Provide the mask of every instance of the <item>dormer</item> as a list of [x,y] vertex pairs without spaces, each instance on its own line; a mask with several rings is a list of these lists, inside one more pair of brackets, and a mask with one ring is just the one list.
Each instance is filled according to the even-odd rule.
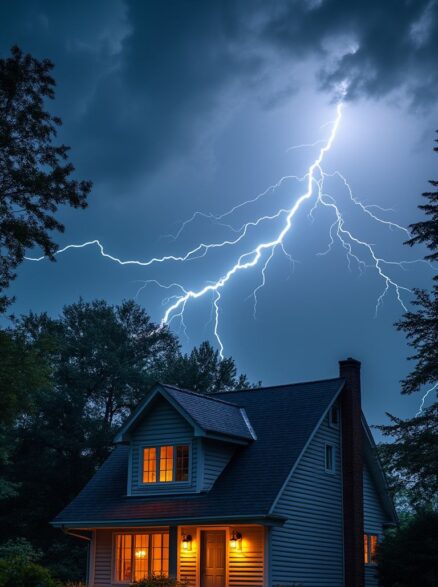
[[170,495],[205,492],[211,489],[215,482],[234,454],[236,447],[247,445],[257,439],[244,409],[237,405],[209,396],[205,396],[166,385],[157,384],[147,396],[114,439],[116,443],[128,444],[130,448],[127,482],[127,496],[135,496]]

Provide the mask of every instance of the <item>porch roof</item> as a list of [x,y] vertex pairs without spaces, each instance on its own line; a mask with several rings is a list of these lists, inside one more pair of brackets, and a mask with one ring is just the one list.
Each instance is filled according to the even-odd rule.
[[81,492],[52,522],[55,526],[84,527],[107,525],[135,524],[141,521],[151,523],[168,523],[172,520],[192,521],[203,519],[265,518],[270,515],[272,505],[319,423],[343,387],[344,381],[338,378],[328,380],[213,394],[215,398],[227,401],[245,409],[257,439],[247,445],[238,447],[233,457],[208,493],[173,496],[134,497],[126,496],[129,446],[119,444]]

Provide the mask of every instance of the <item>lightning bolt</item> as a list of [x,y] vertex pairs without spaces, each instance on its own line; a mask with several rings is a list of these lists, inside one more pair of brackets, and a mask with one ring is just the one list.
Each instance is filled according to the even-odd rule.
[[426,391],[422,397],[418,412],[416,414],[417,418],[419,415],[420,417],[423,412],[424,405],[426,400],[430,394],[432,392],[436,389],[438,388],[438,382]]
[[[378,255],[373,244],[362,239],[349,229],[335,197],[325,188],[329,179],[341,182],[349,201],[362,213],[372,220],[392,230],[397,230],[409,236],[409,231],[405,227],[381,217],[378,213],[385,213],[390,211],[374,204],[365,205],[355,195],[347,180],[339,171],[325,172],[323,168],[324,159],[333,146],[342,119],[343,105],[342,101],[336,105],[336,118],[329,123],[331,129],[328,138],[290,148],[314,147],[321,145],[317,155],[304,176],[286,175],[250,200],[245,201],[220,214],[214,214],[197,211],[187,220],[182,223],[174,235],[166,235],[176,240],[190,224],[199,218],[221,225],[234,233],[233,237],[217,242],[202,242],[182,255],[168,255],[142,260],[124,260],[107,253],[99,239],[95,239],[79,244],[70,244],[58,250],[55,254],[59,255],[69,250],[96,246],[102,257],[123,266],[130,265],[145,267],[171,262],[183,263],[205,257],[210,251],[227,247],[233,248],[240,243],[244,243],[250,232],[265,223],[279,222],[276,236],[261,242],[239,255],[227,271],[214,280],[197,289],[184,288],[180,283],[164,284],[154,279],[143,280],[137,296],[150,284],[177,292],[164,298],[163,303],[166,308],[161,319],[160,326],[169,325],[177,319],[186,333],[184,315],[188,303],[206,297],[211,299],[213,314],[213,333],[218,345],[220,357],[224,359],[224,344],[220,334],[221,296],[223,290],[236,275],[261,265],[261,281],[252,294],[254,302],[253,311],[255,318],[257,307],[258,295],[266,283],[266,274],[269,266],[278,251],[286,255],[293,265],[295,261],[285,247],[285,239],[294,227],[297,214],[309,202],[314,202],[308,215],[312,221],[317,209],[324,208],[334,217],[329,230],[329,241],[326,249],[318,254],[323,256],[329,254],[337,241],[345,252],[348,268],[354,263],[361,272],[372,268],[383,282],[383,288],[377,299],[375,309],[376,315],[388,293],[392,290],[403,311],[407,310],[403,297],[410,289],[398,283],[389,273],[389,269],[394,266],[404,269],[411,263],[425,263],[432,267],[430,262],[420,259],[405,261],[388,260]],[[236,227],[223,221],[237,211],[273,194],[288,181],[295,181],[306,186],[302,193],[289,207],[280,208],[271,214],[263,215]],[[45,256],[25,258],[30,261],[42,261]],[[438,383],[423,397],[420,413],[428,394],[436,388]]]

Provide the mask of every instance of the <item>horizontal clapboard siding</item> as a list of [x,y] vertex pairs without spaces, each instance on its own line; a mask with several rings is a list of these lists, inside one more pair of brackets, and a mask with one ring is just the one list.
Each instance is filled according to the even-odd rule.
[[229,549],[228,567],[229,571],[229,587],[263,587],[264,581],[264,532],[262,527],[248,527],[241,529],[242,537],[241,550],[233,550]]
[[222,472],[230,460],[234,452],[235,447],[223,443],[205,440],[203,443],[204,456],[203,489],[207,491],[211,489],[216,480]]
[[199,541],[197,535],[197,531],[196,527],[187,527],[181,528],[179,544],[183,534],[188,534],[192,536],[191,550],[184,551],[186,550],[179,549],[178,568],[178,577],[182,580],[187,581],[189,587],[197,587],[197,573],[199,553]]
[[[365,533],[376,534],[379,536],[379,541],[382,537],[383,531],[383,525],[386,520],[385,513],[382,506],[373,480],[368,467],[365,465],[364,472],[364,529]],[[376,569],[374,565],[365,565],[365,583],[366,587],[377,587],[378,583]]]
[[91,584],[101,587],[108,587],[111,585],[112,577],[112,531],[108,530],[95,530],[95,541],[94,554],[95,558],[94,563],[94,583],[92,578]]
[[[290,585],[296,583],[307,587],[326,587],[341,586],[343,582],[343,524],[342,501],[342,470],[340,454],[340,429],[329,426],[327,417],[312,440],[282,494],[275,509],[275,513],[289,518],[283,527],[277,527],[272,529],[272,585]],[[325,447],[328,442],[335,447],[335,474],[325,472]]]
[[[159,399],[154,405],[133,433],[131,444],[131,480],[130,491],[131,495],[166,494],[176,493],[180,494],[193,492],[196,488],[197,448],[197,443],[193,441],[193,432],[192,428],[173,406],[163,399]],[[175,482],[164,484],[159,483],[146,485],[142,483],[142,463],[143,447],[148,446],[190,444],[190,460],[189,483],[179,483]]]
[[[264,587],[264,528],[260,526],[238,526],[242,534],[241,550],[233,550],[229,548],[228,541],[232,528],[225,528],[227,542],[226,546],[228,575],[228,587]],[[208,527],[199,527],[191,526],[180,528],[180,537],[184,534],[190,534],[192,538],[191,551],[180,550],[178,562],[178,578],[188,581],[189,587],[200,587],[201,559],[200,545],[201,541],[201,531],[208,530]],[[212,527],[211,530],[217,530],[217,527]]]

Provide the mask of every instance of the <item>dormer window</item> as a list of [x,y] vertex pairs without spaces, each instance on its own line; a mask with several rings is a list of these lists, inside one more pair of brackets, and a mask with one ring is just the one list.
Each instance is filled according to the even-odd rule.
[[175,446],[169,445],[157,447],[145,447],[143,450],[143,483],[156,483],[157,481],[161,483],[178,482],[184,482],[189,480],[189,445],[179,445]]

